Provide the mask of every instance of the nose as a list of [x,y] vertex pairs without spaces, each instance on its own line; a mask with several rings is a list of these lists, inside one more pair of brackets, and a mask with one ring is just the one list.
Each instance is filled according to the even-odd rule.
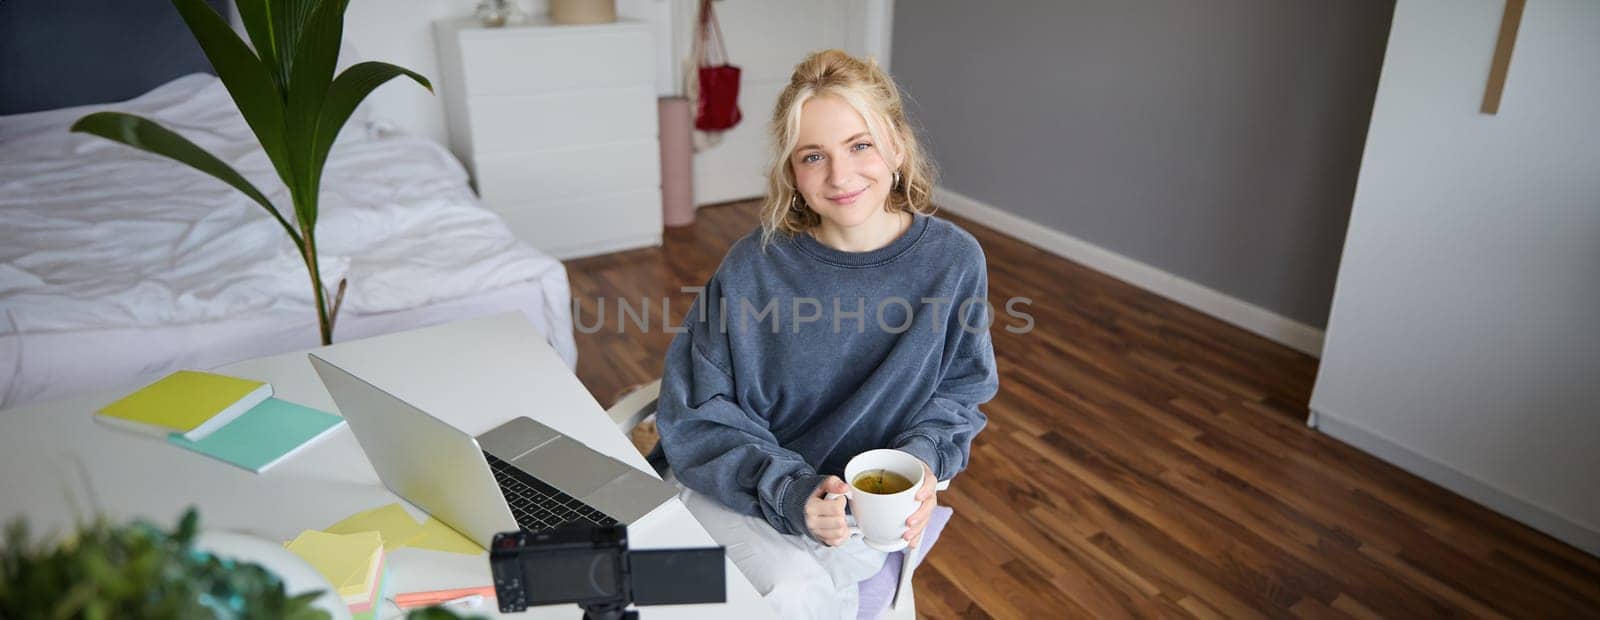
[[828,163],[828,181],[831,186],[843,189],[848,179],[848,172],[847,163],[841,158],[829,158]]

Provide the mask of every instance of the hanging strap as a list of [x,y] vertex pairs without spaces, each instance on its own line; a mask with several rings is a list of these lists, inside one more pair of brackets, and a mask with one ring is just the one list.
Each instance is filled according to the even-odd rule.
[[[699,110],[701,92],[699,80],[699,68],[713,66],[708,57],[708,45],[713,29],[717,38],[718,48],[723,64],[727,64],[727,55],[720,28],[720,23],[716,17],[710,0],[701,0],[696,25],[696,30],[691,57],[686,61],[689,65],[684,73],[685,95],[689,99],[691,110]],[[703,131],[696,128],[693,132],[693,149],[697,153],[721,143],[723,137],[723,131]]]
[[712,6],[712,0],[702,0],[695,49],[696,66],[703,67],[728,65],[728,56],[725,44],[725,39],[720,28],[720,22]]

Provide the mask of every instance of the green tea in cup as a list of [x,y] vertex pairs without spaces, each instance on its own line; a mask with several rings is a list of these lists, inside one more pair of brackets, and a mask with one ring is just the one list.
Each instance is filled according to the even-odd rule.
[[913,486],[913,481],[895,472],[885,469],[873,469],[860,474],[851,482],[854,487],[868,493],[884,495],[899,493],[909,489]]

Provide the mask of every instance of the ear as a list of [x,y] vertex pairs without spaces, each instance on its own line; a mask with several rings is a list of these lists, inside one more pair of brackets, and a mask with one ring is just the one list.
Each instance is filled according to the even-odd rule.
[[904,137],[899,134],[894,128],[892,124],[888,124],[889,131],[892,144],[892,155],[891,168],[898,171],[905,163],[906,157]]
[[887,149],[888,156],[886,162],[892,170],[898,170],[904,165],[906,158],[905,151],[903,147],[903,140],[891,131],[889,136],[890,140],[889,149]]
[[879,147],[887,147],[879,150],[880,155],[892,170],[899,170],[905,163],[905,153],[902,147],[904,140],[886,114],[874,114],[873,119],[876,123],[877,132],[873,136],[885,138],[888,144]]

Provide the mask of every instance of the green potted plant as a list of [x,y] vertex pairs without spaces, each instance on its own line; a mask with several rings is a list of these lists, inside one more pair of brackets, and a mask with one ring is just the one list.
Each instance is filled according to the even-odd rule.
[[[189,618],[314,620],[333,617],[319,606],[325,590],[288,595],[285,580],[264,566],[206,550],[200,540],[198,513],[191,507],[170,532],[144,522],[116,526],[103,517],[79,528],[77,532],[59,543],[33,540],[24,521],[16,520],[7,526],[0,554],[0,618],[15,619],[48,618],[56,619]],[[447,609],[436,607],[410,612],[409,620],[447,620],[459,617]],[[343,605],[336,597],[328,597],[333,605]]]
[[76,121],[71,131],[95,135],[176,160],[227,183],[267,210],[286,232],[301,255],[310,276],[323,345],[331,344],[335,321],[345,286],[343,280],[330,300],[323,283],[317,261],[316,227],[322,171],[337,135],[356,108],[376,87],[403,74],[432,91],[429,80],[407,69],[382,62],[361,62],[334,76],[348,0],[236,0],[235,5],[253,47],[253,51],[204,0],[172,0],[289,191],[293,209],[293,224],[252,184],[223,161],[174,132],[142,117],[116,112],[95,112]]
[[311,604],[322,592],[288,596],[280,578],[258,565],[236,562],[196,551],[192,545],[198,530],[198,515],[191,508],[170,532],[142,522],[118,526],[99,518],[59,545],[32,540],[24,521],[16,521],[8,526],[0,556],[0,618],[279,618],[301,620],[331,617]]

